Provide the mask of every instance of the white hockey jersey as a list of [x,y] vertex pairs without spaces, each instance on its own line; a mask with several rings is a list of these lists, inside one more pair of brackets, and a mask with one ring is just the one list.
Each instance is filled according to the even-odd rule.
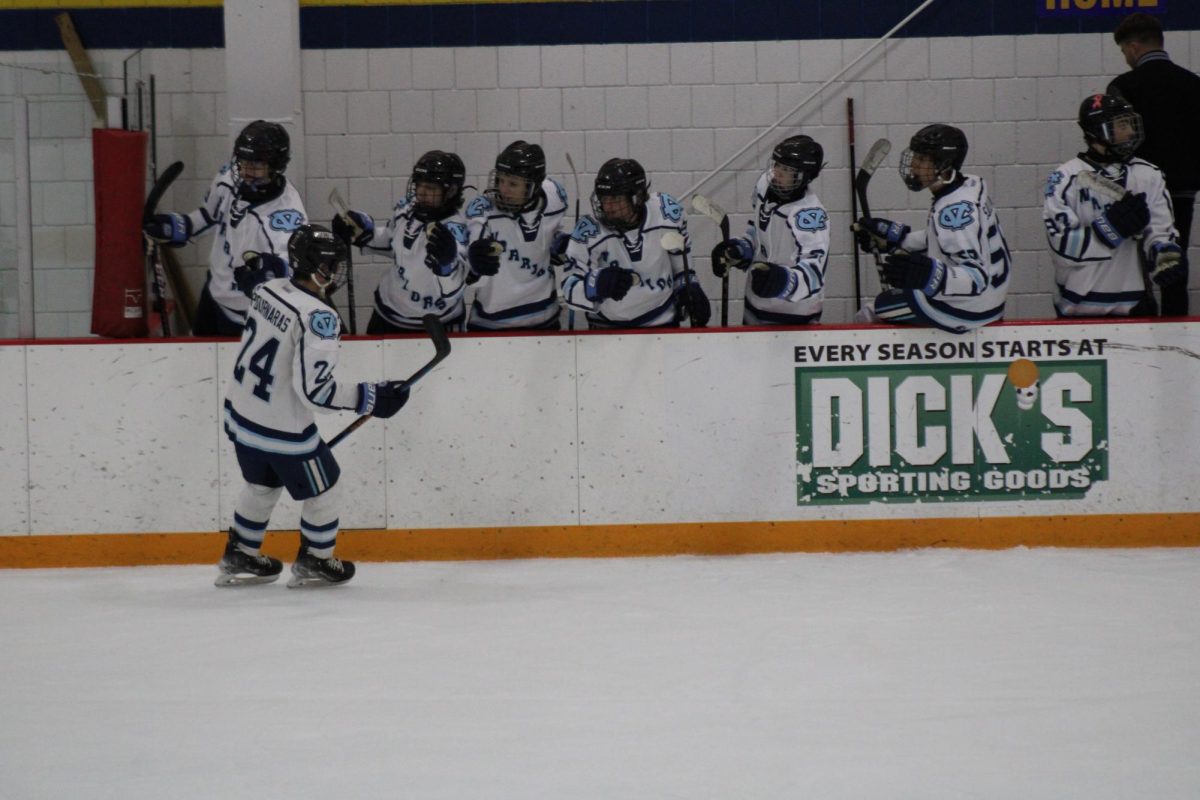
[[224,402],[224,421],[227,434],[242,445],[276,454],[303,456],[315,451],[320,442],[313,411],[359,410],[362,402],[358,384],[339,384],[334,375],[338,359],[341,322],[337,312],[322,299],[286,278],[269,280],[255,288]]
[[1002,319],[1006,300],[1011,269],[1011,256],[985,182],[977,176],[962,173],[961,179],[935,194],[925,230],[912,232],[900,244],[908,252],[920,252],[945,264],[946,272],[940,288],[930,297],[919,291],[912,292],[913,300],[928,320],[938,327],[951,332],[962,333]]
[[[1050,173],[1045,189],[1043,215],[1055,270],[1056,291],[1055,306],[1062,316],[1127,315],[1146,293],[1141,260],[1154,244],[1176,242],[1178,237],[1173,222],[1173,212],[1161,169],[1137,157],[1126,164],[1112,164],[1100,169],[1077,156]],[[1103,214],[1114,200],[1098,196],[1079,184],[1077,176],[1084,171],[1097,171],[1134,193],[1145,192],[1151,222],[1143,232],[1143,242],[1132,236],[1113,249],[1093,230],[1092,223]]]
[[293,232],[308,220],[299,192],[286,180],[282,193],[272,199],[260,202],[248,202],[236,195],[231,164],[225,164],[213,179],[200,207],[187,215],[191,225],[191,240],[215,228],[209,259],[209,292],[229,320],[242,324],[251,301],[237,287],[233,277],[234,269],[244,265],[243,254],[247,252],[272,253],[287,262],[287,244]]
[[556,291],[557,283],[550,257],[551,245],[563,226],[568,202],[565,187],[548,177],[541,186],[546,201],[540,208],[519,214],[502,213],[486,196],[476,197],[466,205],[466,215],[470,241],[493,238],[504,246],[499,272],[492,276],[482,276],[472,285],[474,292],[470,319],[473,327],[500,330],[504,329],[536,327],[556,318],[560,312]]
[[[683,206],[666,193],[649,192],[643,222],[638,228],[622,233],[606,227],[590,215],[583,216],[576,225],[567,248],[567,263],[562,284],[563,296],[569,306],[585,311],[590,327],[653,327],[671,324],[676,318],[676,295],[687,279],[695,280],[695,274],[685,276],[683,255],[669,255],[661,244],[662,235],[672,230],[684,236],[686,254],[691,252]],[[586,297],[587,280],[606,266],[635,271],[634,284],[622,300],[607,299],[594,302]]]
[[787,294],[777,298],[765,298],[754,292],[748,276],[746,283],[743,325],[773,324],[803,324],[817,321],[821,315],[830,238],[829,215],[810,186],[801,198],[780,205],[766,197],[771,173],[765,172],[757,182],[752,203],[752,215],[747,227],[746,237],[754,251],[753,261],[775,264],[789,269],[791,277]]
[[468,238],[467,222],[459,211],[440,221],[454,235],[457,245],[457,253],[451,274],[445,277],[438,276],[425,265],[426,251],[426,226],[433,223],[423,222],[414,217],[415,203],[408,196],[396,203],[391,220],[384,226],[377,225],[372,239],[366,246],[378,251],[391,252],[394,266],[385,272],[374,294],[375,310],[393,326],[410,330],[423,330],[421,319],[428,314],[436,314],[446,325],[457,325],[464,317],[464,290],[467,273],[466,253]]

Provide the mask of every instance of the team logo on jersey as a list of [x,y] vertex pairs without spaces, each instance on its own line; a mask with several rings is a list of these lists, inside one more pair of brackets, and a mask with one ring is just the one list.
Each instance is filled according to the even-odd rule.
[[284,209],[273,212],[269,218],[269,225],[274,230],[284,232],[292,232],[298,229],[304,223],[305,219],[303,212],[293,209]]
[[666,194],[660,194],[660,205],[664,218],[673,222],[677,222],[681,220],[683,213],[683,209],[680,203],[670,196]]
[[309,319],[309,327],[313,333],[322,339],[334,339],[338,337],[340,328],[337,315],[331,311],[322,309],[311,311]]
[[808,231],[817,231],[824,230],[827,226],[827,214],[822,208],[808,208],[797,211],[794,217],[794,224],[799,230]]
[[1057,191],[1057,187],[1065,180],[1062,171],[1056,170],[1049,175],[1047,181],[1043,194],[1047,197],[1053,196]]
[[471,218],[482,216],[492,209],[492,204],[486,197],[480,196],[473,199],[468,205],[466,211],[466,217]]
[[960,201],[947,206],[938,213],[937,219],[940,226],[949,230],[960,230],[974,222],[973,205],[967,201]]
[[453,222],[449,222],[444,225],[456,240],[461,244],[467,244],[468,240],[468,232],[466,226],[461,223]]
[[582,243],[595,236],[599,233],[599,228],[595,221],[589,216],[585,216],[579,219],[570,237]]

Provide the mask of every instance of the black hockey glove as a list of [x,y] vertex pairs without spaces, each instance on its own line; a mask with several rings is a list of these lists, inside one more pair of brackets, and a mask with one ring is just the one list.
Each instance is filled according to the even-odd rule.
[[1171,243],[1162,243],[1151,248],[1151,266],[1150,277],[1159,286],[1169,286],[1179,283],[1185,276],[1185,268],[1182,251],[1178,245]]
[[873,218],[863,217],[850,227],[859,246],[866,253],[885,252],[890,253],[897,249],[911,230],[910,226],[880,218]]
[[498,273],[500,265],[500,255],[503,251],[503,245],[498,241],[491,239],[481,239],[471,243],[468,249],[468,259],[471,271],[480,276],[491,276]]
[[1099,217],[1093,221],[1092,226],[1095,233],[1109,246],[1115,248],[1125,239],[1140,233],[1149,224],[1150,214],[1144,193],[1127,193],[1115,202]]
[[234,269],[234,279],[239,291],[248,297],[252,296],[255,287],[269,280],[287,275],[287,266],[283,259],[275,254],[247,252],[244,256],[245,264]]
[[719,278],[725,278],[730,268],[745,269],[750,265],[753,254],[751,243],[742,238],[737,238],[720,242],[713,248],[711,255],[711,264],[713,273]]
[[560,232],[555,234],[550,249],[551,264],[557,267],[562,267],[566,262],[566,252],[570,239],[570,235]]
[[143,231],[145,235],[156,242],[169,244],[174,247],[180,247],[186,244],[192,232],[191,220],[185,215],[174,212],[160,214],[155,214],[143,223]]
[[795,288],[797,278],[792,271],[780,265],[767,263],[756,265],[751,272],[751,288],[756,295],[762,298],[771,299],[785,296]]
[[706,327],[711,317],[711,304],[703,289],[697,281],[694,279],[685,285],[682,302],[691,323],[691,328],[699,328]]
[[427,267],[440,277],[446,277],[453,273],[457,250],[457,243],[454,236],[446,226],[439,222],[433,222],[425,227],[426,237],[426,252],[425,263]]
[[395,415],[408,401],[410,391],[408,385],[403,381],[387,381],[376,383],[359,383],[360,394],[359,413],[386,419]]
[[360,211],[348,210],[346,215],[351,218],[349,223],[340,215],[335,216],[331,222],[331,231],[349,245],[360,247],[367,246],[374,236],[375,222],[371,216]]
[[945,277],[945,263],[921,254],[900,252],[889,255],[882,266],[884,280],[892,287],[905,290],[919,290],[928,296],[934,295],[940,289]]
[[621,301],[626,296],[634,281],[634,271],[613,267],[606,267],[598,271],[590,272],[585,283],[585,297],[594,302],[608,300]]

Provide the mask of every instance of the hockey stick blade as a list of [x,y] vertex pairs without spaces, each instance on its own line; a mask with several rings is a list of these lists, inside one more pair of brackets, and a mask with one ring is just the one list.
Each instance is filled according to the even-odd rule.
[[145,200],[143,215],[143,221],[147,222],[153,217],[160,199],[174,181],[181,173],[184,168],[183,161],[175,161],[166,168],[158,177]]
[[691,202],[693,210],[710,219],[719,226],[723,240],[729,240],[729,221],[728,216],[722,208],[704,195],[697,194],[692,197]]
[[871,147],[857,173],[854,182],[854,188],[858,199],[860,212],[866,217],[871,216],[869,203],[867,199],[867,187],[874,173],[890,152],[891,144],[888,139],[879,139]]
[[1098,172],[1090,171],[1080,171],[1076,177],[1080,186],[1087,189],[1091,192],[1112,201],[1120,200],[1127,193],[1127,189],[1117,182]]
[[[422,323],[435,347],[435,356],[402,382],[410,387],[413,385],[443,361],[451,353],[451,344],[443,323],[439,318],[431,314],[423,316]],[[331,449],[373,417],[368,414],[359,417],[334,437],[328,444]]]
[[334,187],[329,194],[328,201],[336,213],[338,217],[351,227],[356,238],[362,231],[362,229],[349,214],[347,205],[341,195],[338,189]]

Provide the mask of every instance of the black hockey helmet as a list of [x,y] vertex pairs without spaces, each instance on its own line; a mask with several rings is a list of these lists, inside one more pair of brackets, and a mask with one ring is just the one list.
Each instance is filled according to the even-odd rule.
[[[443,219],[456,211],[462,205],[465,176],[465,165],[461,158],[455,153],[438,150],[433,150],[425,153],[417,160],[410,178],[407,195],[413,202],[417,202],[414,216],[421,221],[435,221]],[[441,188],[443,193],[440,205],[434,206],[418,203],[416,189],[418,183],[435,185]]]
[[350,257],[349,247],[342,239],[323,226],[315,224],[304,224],[293,233],[288,242],[288,259],[294,277],[312,280],[321,288],[327,298],[346,280]]
[[[776,145],[771,156],[769,192],[770,198],[778,202],[788,202],[802,196],[810,182],[818,176],[823,164],[823,147],[808,135],[794,135]],[[776,169],[776,165],[787,169]]]
[[[539,198],[542,183],[546,177],[546,159],[544,151],[540,145],[522,140],[517,140],[508,145],[496,158],[495,167],[490,177],[487,195],[494,205],[502,211],[513,213],[531,208]],[[523,199],[518,203],[505,201],[499,190],[498,182],[500,174],[523,179],[526,183]]]
[[[252,191],[258,191],[270,184],[283,182],[282,176],[290,159],[290,138],[285,128],[278,123],[261,120],[255,120],[244,127],[235,140],[233,151],[233,165],[235,182],[239,187],[244,185]],[[241,167],[241,162],[252,162],[263,163],[267,165],[269,173],[267,178],[254,181],[245,181]]]
[[954,178],[945,174],[960,171],[969,148],[966,137],[962,130],[953,126],[939,123],[926,126],[915,133],[911,139],[909,146],[902,155],[899,170],[904,183],[914,192],[926,187],[912,171],[912,159],[915,154],[924,155],[930,158],[938,177],[945,182]]
[[[1084,99],[1079,110],[1078,123],[1093,154],[1105,161],[1128,161],[1144,141],[1144,129],[1141,116],[1128,102],[1117,96],[1105,94],[1094,94]],[[1102,145],[1103,151],[1097,150],[1094,145]]]
[[[641,224],[645,204],[648,198],[649,181],[643,167],[634,159],[611,158],[600,167],[596,177],[591,202],[594,214],[598,220],[607,226],[620,231],[629,230]],[[605,215],[601,200],[605,197],[628,197],[634,213],[633,220],[614,218]]]

